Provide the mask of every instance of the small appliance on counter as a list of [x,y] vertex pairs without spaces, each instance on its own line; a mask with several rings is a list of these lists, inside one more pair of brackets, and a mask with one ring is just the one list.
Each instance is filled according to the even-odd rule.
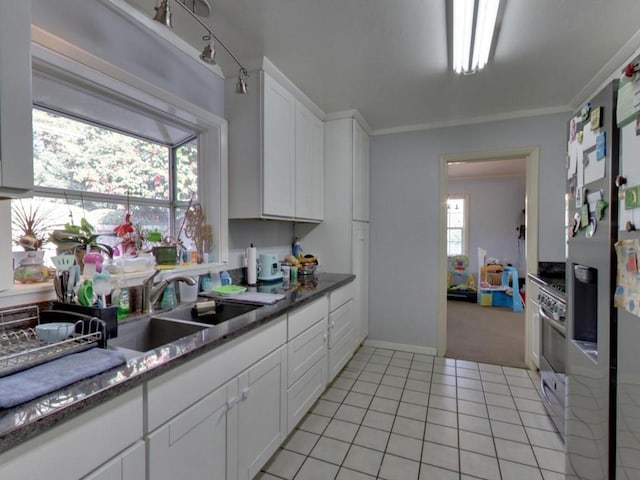
[[276,254],[268,253],[266,254],[259,254],[257,264],[258,274],[257,279],[262,282],[273,282],[282,280],[283,276],[279,262]]

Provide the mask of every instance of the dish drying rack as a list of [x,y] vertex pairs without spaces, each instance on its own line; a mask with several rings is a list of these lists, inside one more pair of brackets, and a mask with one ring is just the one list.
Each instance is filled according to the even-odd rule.
[[55,321],[70,321],[75,324],[75,332],[69,337],[61,341],[53,343],[48,343],[38,338],[34,326],[40,323],[51,323],[42,319],[37,306],[32,306],[0,310],[0,377],[6,376],[67,355],[89,349],[95,346],[104,346],[105,330],[104,322],[97,318],[84,315],[74,314],[65,318],[67,312],[51,311],[45,313],[55,313]]

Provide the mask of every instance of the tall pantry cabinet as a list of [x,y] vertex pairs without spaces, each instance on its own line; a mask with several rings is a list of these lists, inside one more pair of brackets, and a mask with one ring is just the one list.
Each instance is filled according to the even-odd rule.
[[324,222],[318,225],[296,224],[296,235],[300,238],[304,250],[319,256],[319,267],[322,271],[355,274],[353,315],[354,321],[353,340],[357,346],[368,336],[369,214],[369,137],[365,129],[366,124],[355,111],[347,118],[341,118],[325,121],[325,126]]

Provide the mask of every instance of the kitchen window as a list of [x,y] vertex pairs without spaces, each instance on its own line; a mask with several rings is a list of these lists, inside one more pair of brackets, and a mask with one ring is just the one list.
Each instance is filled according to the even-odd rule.
[[[220,263],[228,260],[226,198],[227,151],[226,147],[227,123],[224,119],[94,57],[90,59],[91,67],[84,64],[86,53],[64,44],[64,56],[39,45],[32,44],[32,61],[34,185],[33,198],[17,200],[25,205],[41,205],[47,216],[50,230],[63,228],[66,223],[80,224],[82,216],[92,224],[96,232],[106,234],[98,240],[109,245],[117,242],[112,229],[124,222],[127,209],[132,213],[131,221],[147,230],[157,229],[165,236],[176,237],[182,226],[186,210],[190,202],[199,204],[214,235],[208,246],[209,261]],[[183,228],[181,237],[187,247],[191,246]],[[48,244],[49,256],[54,255],[56,245]]]
[[464,255],[468,255],[468,195],[464,194],[450,194],[447,200],[447,256]]
[[[65,223],[80,224],[80,218],[85,217],[98,233],[106,234],[99,241],[114,246],[118,239],[113,236],[114,228],[124,221],[126,212],[130,211],[132,224],[144,226],[144,230],[158,230],[166,236],[175,237],[189,201],[198,202],[198,141],[195,133],[176,145],[162,143],[49,109],[36,106],[33,111],[34,199],[30,201],[31,207],[47,213],[51,228],[63,229]],[[190,241],[183,235],[181,239],[188,248]]]

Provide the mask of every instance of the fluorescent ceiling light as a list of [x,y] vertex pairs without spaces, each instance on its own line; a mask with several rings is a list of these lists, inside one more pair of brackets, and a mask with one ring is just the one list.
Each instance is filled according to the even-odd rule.
[[487,64],[496,23],[500,0],[453,0],[453,66],[456,73],[469,74],[475,73]]

